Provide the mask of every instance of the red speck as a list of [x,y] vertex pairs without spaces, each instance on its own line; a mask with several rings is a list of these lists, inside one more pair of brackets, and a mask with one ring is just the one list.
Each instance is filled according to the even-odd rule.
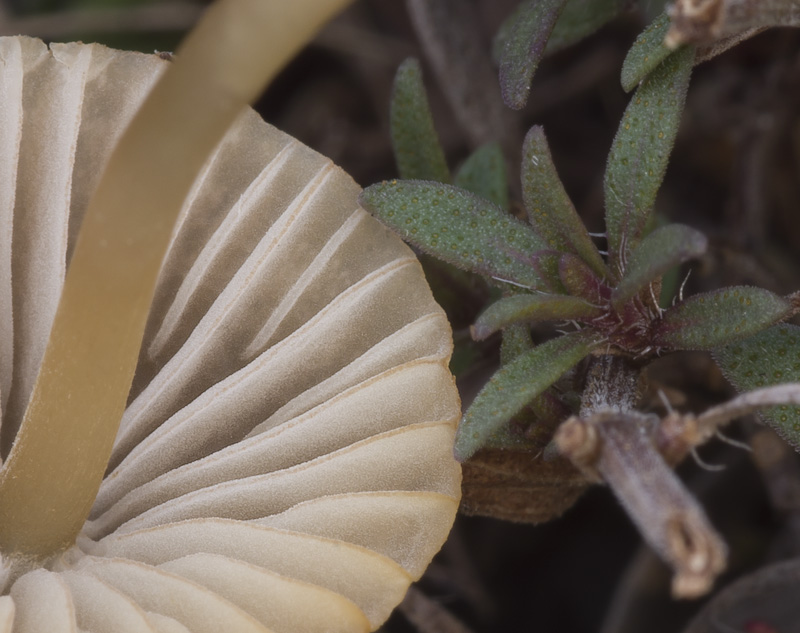
[[745,633],[779,633],[778,630],[768,623],[762,620],[752,620],[745,623],[744,629]]

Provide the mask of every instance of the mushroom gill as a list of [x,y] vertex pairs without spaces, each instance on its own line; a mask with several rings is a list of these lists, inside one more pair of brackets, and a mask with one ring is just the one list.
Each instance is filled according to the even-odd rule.
[[[378,628],[443,543],[454,518],[460,495],[460,471],[451,452],[460,403],[447,365],[452,348],[446,316],[434,302],[412,251],[357,206],[358,185],[328,160],[262,121],[251,109],[243,112],[205,163],[181,209],[159,274],[130,394],[99,491],[74,544],[43,557],[5,546],[19,536],[0,525],[4,588],[0,603],[0,633],[76,632],[366,631]],[[158,57],[75,43],[46,45],[36,39],[0,37],[0,391],[3,457],[14,451],[36,384],[85,211],[115,145],[168,62]],[[14,515],[15,508],[4,507],[0,521]]]

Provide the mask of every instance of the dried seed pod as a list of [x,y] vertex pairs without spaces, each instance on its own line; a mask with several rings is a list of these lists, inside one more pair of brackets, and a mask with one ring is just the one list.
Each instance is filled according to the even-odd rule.
[[742,34],[751,35],[748,31],[778,26],[796,26],[800,24],[796,3],[792,0],[678,0],[668,9],[671,20],[671,26],[666,36],[665,43],[672,48],[685,43],[691,43],[712,45],[716,41]]
[[[447,320],[432,298],[418,264],[407,246],[357,206],[358,185],[326,159],[268,125],[249,110],[239,118],[204,169],[184,207],[160,273],[131,396],[118,433],[107,474],[76,545],[50,560],[33,562],[3,552],[0,630],[21,633],[48,631],[367,631],[383,622],[444,541],[458,506],[461,472],[451,453],[460,404],[447,364],[452,348]],[[13,442],[36,379],[84,209],[117,138],[167,63],[162,58],[80,44],[46,45],[30,38],[1,38],[0,43],[0,156],[0,386],[5,453]]]

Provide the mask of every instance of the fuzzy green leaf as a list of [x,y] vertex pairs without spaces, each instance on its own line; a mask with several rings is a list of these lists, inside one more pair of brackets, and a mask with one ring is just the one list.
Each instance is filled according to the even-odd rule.
[[565,320],[584,319],[597,316],[601,313],[600,309],[579,298],[560,295],[538,294],[534,295],[523,294],[499,300],[488,307],[479,317],[471,330],[474,340],[483,340],[495,332],[517,322],[524,322],[528,323],[557,320]]
[[545,55],[553,54],[580,41],[602,27],[622,12],[625,7],[629,4],[628,0],[568,0],[552,31],[545,50]]
[[[724,374],[739,392],[745,392],[768,386],[791,382],[800,382],[800,327],[789,324],[781,324],[769,328],[745,340],[716,349],[713,353],[715,359]],[[800,406],[781,405],[760,411],[760,414],[768,425],[796,449],[800,451]]]
[[568,294],[574,297],[579,297],[596,306],[603,304],[610,294],[608,287],[602,281],[588,266],[581,258],[569,253],[564,253],[559,260],[559,277]]
[[501,427],[489,436],[482,448],[533,452],[538,449],[538,444],[533,440],[526,438],[527,431],[536,424],[536,416],[531,410],[526,408],[508,424]]
[[545,281],[546,287],[540,289],[555,294],[567,294],[567,291],[560,279],[559,266],[562,252],[553,250],[544,250],[533,253],[530,258],[531,263],[541,278]]
[[525,324],[514,324],[503,330],[500,352],[500,361],[501,365],[505,365],[511,362],[518,356],[531,350],[534,346],[529,327]]
[[712,292],[693,296],[682,303],[666,310],[660,320],[654,325],[652,333],[652,344],[668,350],[710,350],[751,336],[791,316],[795,310],[791,301],[762,288],[740,286],[723,288]]
[[599,276],[605,276],[607,272],[605,265],[565,189],[556,171],[542,126],[535,126],[530,129],[524,141],[521,174],[524,203],[535,231],[554,249],[573,252],[581,257]]
[[[510,449],[528,451],[540,451],[552,437],[553,432],[559,423],[568,417],[572,411],[554,394],[552,389],[548,389],[536,397],[515,416],[508,425],[504,425],[488,437],[484,448]],[[519,356],[532,350],[534,347],[529,327],[525,324],[513,324],[503,329],[500,356],[501,366],[508,364]]]
[[505,161],[499,143],[490,143],[480,147],[472,153],[462,165],[457,174],[454,184],[492,202],[506,211],[509,206],[506,162]]
[[539,453],[545,448],[552,439],[554,433],[558,426],[572,414],[572,410],[554,393],[554,388],[546,390],[534,399],[506,424],[502,426],[488,437],[483,448],[523,451]]
[[518,357],[509,364],[501,367],[479,393],[463,417],[456,434],[455,453],[458,461],[465,461],[484,445],[490,436],[499,429],[536,397],[588,354],[599,343],[595,334],[583,332],[575,332],[549,341]]
[[493,278],[507,281],[531,289],[542,289],[549,286],[537,272],[531,260],[531,254],[546,247],[530,226],[507,213],[492,203],[464,190],[445,184],[421,181],[387,181],[367,187],[360,196],[361,205],[398,233],[406,240],[422,250],[459,267]]
[[670,19],[666,13],[662,13],[636,38],[623,63],[621,75],[621,81],[623,89],[628,92],[634,88],[665,59],[675,51],[664,44],[664,39],[670,26]]
[[395,158],[400,176],[406,179],[420,179],[441,182],[451,182],[450,173],[435,129],[423,83],[419,61],[410,57],[401,64],[395,76],[390,109],[391,135]]
[[612,294],[612,303],[616,309],[629,300],[647,285],[659,278],[670,269],[705,253],[707,246],[707,240],[703,234],[687,225],[672,224],[657,229],[645,237],[632,253],[630,259],[627,263],[624,276]]
[[[550,34],[545,47],[544,56],[553,54],[578,42],[599,29],[618,15],[630,4],[628,0],[567,0]],[[499,66],[514,23],[515,13],[501,25],[494,38],[492,44],[492,60]]]
[[606,222],[609,251],[609,263],[615,273],[621,273],[632,249],[639,243],[651,222],[655,198],[663,177],[678,128],[694,56],[694,49],[686,48],[669,57],[643,81],[628,105],[613,143],[605,175],[605,194]]
[[501,27],[498,37],[504,42],[499,55],[500,77],[501,90],[504,102],[513,109],[521,109],[527,101],[532,78],[542,57],[550,34],[567,0],[524,0]]
[[[525,450],[533,450],[538,446],[526,437],[526,432],[536,421],[536,416],[530,407],[524,407],[520,413],[507,425],[503,426],[487,438],[485,448]],[[525,324],[514,324],[503,330],[500,354],[500,365],[507,365],[520,355],[530,351],[534,346],[529,327]]]

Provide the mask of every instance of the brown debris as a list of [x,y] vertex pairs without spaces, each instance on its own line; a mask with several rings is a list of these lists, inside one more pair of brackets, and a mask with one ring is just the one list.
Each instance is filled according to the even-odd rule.
[[546,461],[532,453],[507,450],[482,450],[462,465],[462,498],[460,510],[463,514],[487,516],[518,522],[534,524],[541,523],[557,518],[573,505],[589,485],[589,481],[568,461],[562,458]]

